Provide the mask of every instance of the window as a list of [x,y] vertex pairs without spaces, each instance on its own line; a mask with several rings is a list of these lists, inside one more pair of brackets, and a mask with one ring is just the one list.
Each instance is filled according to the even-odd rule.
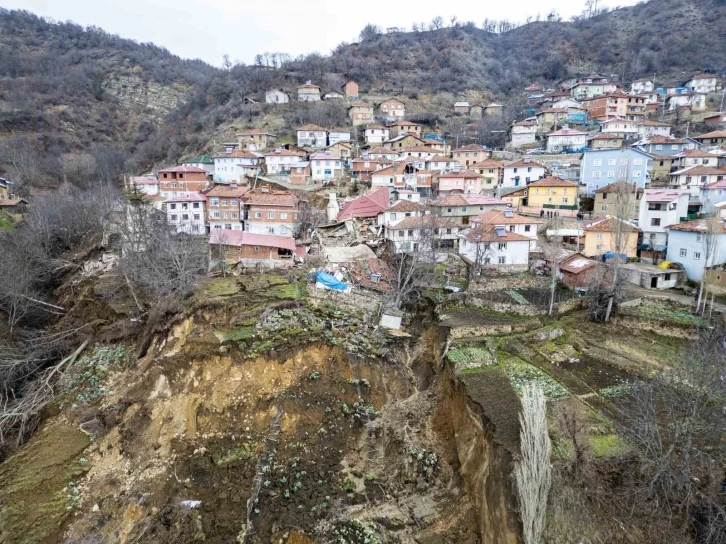
[[597,239],[599,240],[602,239],[602,235],[601,233],[597,233],[596,238]]
[[220,218],[220,212],[216,211],[212,213],[212,217],[215,218]]
[[[601,159],[597,159],[593,161],[593,166],[602,166],[602,161]],[[516,169],[515,170],[516,172]]]
[[637,166],[641,166],[642,164],[642,159],[638,158],[633,160],[633,164]]
[[446,230],[446,234],[450,234],[448,235],[452,234],[452,230],[451,228],[447,228]]
[[227,206],[228,205],[228,201],[224,199],[221,201],[221,205],[223,206]]
[[270,234],[274,234],[275,232],[275,231],[274,227],[267,227],[267,233]]
[[664,275],[664,281],[670,281],[671,279],[671,275],[672,274],[668,273]]
[[176,205],[177,204],[173,203],[169,205],[171,210],[175,210],[176,209]]
[[187,214],[183,214],[182,216],[182,220],[188,221],[187,220],[189,219],[189,215]]
[[254,246],[254,250],[253,248],[254,253],[259,253],[260,251],[260,246]]
[[170,215],[171,221],[177,221],[177,215],[175,214]]
[[658,150],[662,150],[662,145],[659,144],[655,146],[655,149]]
[[227,212],[223,212],[222,214],[222,218],[224,219],[228,219],[228,214]]
[[268,212],[267,217],[269,219],[274,219],[275,217],[275,212]]
[[678,150],[678,145],[676,144],[672,144],[671,147],[672,150]]
[[680,251],[680,257],[687,257],[687,249],[683,248],[681,248]]
[[397,214],[395,213],[391,213],[390,215],[390,219],[392,220],[396,220]]
[[231,215],[231,218],[234,219],[238,219],[238,214],[233,212]]
[[615,178],[615,171],[611,170],[610,169],[607,173],[607,177],[610,178]]
[[403,238],[404,234],[403,230],[399,230],[398,232],[398,236]]
[[598,171],[594,171],[592,176],[594,179],[598,179],[602,177],[601,176],[602,172]]
[[260,212],[255,212],[255,219],[256,217],[258,219],[262,217],[262,213]]
[[498,263],[501,264],[506,264],[506,258],[505,256],[501,256],[499,257],[498,258]]
[[617,163],[616,159],[610,159],[609,158],[608,163],[609,166],[614,165]]
[[694,260],[700,260],[701,256],[701,253],[699,252],[694,252],[693,256]]
[[660,226],[661,224],[661,218],[652,218],[651,221],[651,226]]
[[176,188],[177,186],[176,182],[174,182],[171,184],[172,188]]
[[510,232],[515,232],[515,225],[510,225],[509,228]]
[[280,219],[287,219],[287,216],[288,214],[284,212],[281,212],[280,215]]
[[530,232],[531,228],[531,225],[525,225],[524,230],[526,232]]
[[199,209],[200,207],[200,203],[196,202],[194,202],[192,207],[195,209]]
[[633,177],[641,177],[641,171],[634,171],[633,173]]
[[702,234],[698,233],[700,234],[697,234],[696,239],[697,242],[701,242],[702,240]]
[[506,250],[506,242],[502,242],[498,243],[498,249],[501,250]]

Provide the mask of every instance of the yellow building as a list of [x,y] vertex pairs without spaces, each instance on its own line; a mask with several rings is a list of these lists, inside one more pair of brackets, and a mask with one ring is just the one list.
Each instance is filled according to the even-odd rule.
[[4,180],[0,177],[0,200],[5,200],[9,198],[9,193],[7,185]]
[[635,258],[637,253],[638,234],[641,230],[627,221],[622,221],[610,215],[584,224],[583,228],[584,248],[581,253],[587,257],[597,257],[609,253],[616,253],[616,248],[619,239],[622,234],[622,246],[619,252],[630,258]]
[[[621,181],[609,184],[595,191],[593,212],[596,217],[605,217],[609,215],[614,215],[619,216],[629,221],[637,220],[639,216],[640,201],[644,193],[642,188],[636,188],[634,184],[630,184]],[[628,210],[623,209],[625,204],[628,204]],[[626,202],[626,198],[631,202]]]
[[550,209],[559,209],[576,210],[578,207],[578,184],[570,181],[552,176],[534,182],[527,186],[528,192],[527,205],[531,207]]
[[516,209],[523,205],[525,207],[528,193],[528,189],[525,187],[516,189],[505,194],[504,192],[500,195],[500,199],[510,204],[512,208]]

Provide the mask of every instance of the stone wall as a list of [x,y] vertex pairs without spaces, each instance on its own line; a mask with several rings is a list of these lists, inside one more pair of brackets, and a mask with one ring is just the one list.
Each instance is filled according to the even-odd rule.
[[547,288],[550,284],[550,278],[543,276],[536,276],[526,273],[520,273],[520,274],[489,276],[470,281],[469,292],[485,292],[498,291],[515,288]]
[[380,314],[381,302],[379,298],[362,292],[354,291],[347,293],[326,289],[321,289],[310,285],[309,290],[309,302],[315,305],[329,304],[356,313],[362,313],[370,318],[376,317]]

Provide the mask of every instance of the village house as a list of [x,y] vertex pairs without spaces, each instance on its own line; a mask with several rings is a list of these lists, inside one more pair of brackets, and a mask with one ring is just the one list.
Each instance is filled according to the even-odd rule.
[[[9,200],[9,188],[10,182],[3,178],[0,178],[0,200]],[[153,174],[148,174],[150,175],[140,178],[131,178],[131,180],[138,179],[145,181],[151,176],[155,180],[156,190],[154,194],[158,194],[158,181]],[[133,183],[133,181],[130,182]]]
[[667,123],[651,119],[643,118],[638,124],[638,135],[640,139],[652,136],[658,136],[669,137],[671,134],[672,126]]
[[288,93],[281,89],[273,89],[266,92],[265,97],[265,102],[269,104],[275,104],[290,103],[290,97]]
[[253,176],[261,171],[261,166],[263,162],[263,155],[245,151],[236,150],[215,155],[213,156],[215,170],[214,173],[214,181],[217,183],[242,183],[247,175],[251,174]]
[[452,157],[456,160],[467,169],[471,163],[472,164],[491,158],[491,151],[484,147],[477,144],[470,144],[456,149],[452,150]]
[[266,187],[249,190],[243,197],[243,218],[245,231],[255,234],[271,234],[289,237],[294,237],[299,230],[300,210],[303,203],[292,193],[288,191],[273,191]]
[[702,73],[698,73],[683,85],[690,90],[700,93],[712,93],[720,91],[722,87],[722,82],[720,78],[714,74]]
[[581,79],[571,88],[571,95],[576,99],[581,101],[586,98],[591,98],[595,96],[602,95],[611,90],[615,90],[612,85],[608,85],[608,79],[602,76],[596,75],[592,75]]
[[695,201],[699,196],[701,187],[723,180],[726,176],[726,170],[710,166],[691,166],[671,173],[669,185],[673,188],[683,189],[688,188],[691,196]]
[[587,145],[587,132],[579,131],[565,127],[557,131],[551,133],[547,135],[547,152],[554,153],[559,153],[568,150],[579,150]]
[[598,282],[599,278],[599,266],[598,262],[587,258],[580,253],[574,252],[559,262],[558,266],[559,270],[558,279],[564,284],[570,287],[575,288],[588,289],[594,283]]
[[653,135],[640,140],[632,144],[638,149],[648,153],[652,153],[660,155],[675,156],[686,150],[695,148],[695,144],[688,140],[677,138],[673,136],[667,136]]
[[457,245],[460,227],[455,223],[444,218],[436,217],[430,214],[408,217],[394,224],[385,227],[385,238],[395,253],[426,252],[442,249],[455,249]]
[[666,107],[669,111],[673,111],[684,108],[688,108],[693,112],[704,111],[706,108],[706,95],[703,93],[690,91],[668,96],[666,99]]
[[[718,112],[710,114],[706,114],[703,119],[703,122],[710,125],[717,125],[726,124],[726,112]],[[708,143],[704,145],[709,145]]]
[[297,145],[301,147],[323,148],[328,145],[327,138],[327,130],[311,123],[297,129]]
[[427,146],[429,146],[435,149],[440,153],[444,155],[448,155],[450,151],[450,145],[439,135],[435,133],[424,134],[423,140]]
[[640,93],[637,96],[643,99],[646,107],[646,112],[656,111],[660,107],[661,99],[659,93],[655,91]]
[[630,222],[608,215],[608,216],[586,222],[582,225],[583,235],[583,243],[582,254],[588,257],[601,257],[608,253],[625,255],[629,258],[636,258],[638,248],[638,236],[640,229]]
[[535,143],[538,126],[536,119],[528,119],[526,120],[514,122],[511,129],[511,147],[518,148]]
[[503,227],[509,232],[524,236],[530,240],[530,250],[535,250],[537,247],[538,229],[542,222],[533,218],[524,216],[514,213],[512,209],[507,207],[499,207],[499,209],[491,209],[471,218],[470,222],[473,227],[482,227],[486,228],[488,226]]
[[638,121],[620,118],[613,118],[601,122],[601,132],[604,132],[619,135],[629,141],[638,139],[639,135],[638,128]]
[[334,154],[330,152],[314,153],[310,156],[310,160],[312,176],[312,181],[328,181],[337,180],[341,178],[343,174],[342,160]]
[[347,109],[348,116],[351,120],[353,126],[357,126],[370,123],[374,120],[374,110],[373,106],[365,102],[359,101],[354,101]]
[[341,100],[345,98],[344,94],[340,92],[334,90],[330,90],[325,92],[322,94],[322,100]]
[[[682,265],[689,280],[697,282],[701,280],[707,267],[708,268],[726,263],[726,229],[722,218],[706,218],[673,224],[668,227],[668,244],[666,256],[666,260],[678,263]],[[713,247],[710,255],[708,254],[709,244]]]
[[403,200],[415,202],[421,202],[421,193],[413,190],[407,189],[395,189],[392,194],[394,200]]
[[335,220],[340,221],[346,221],[352,219],[362,219],[379,217],[390,207],[390,192],[386,187],[382,187],[344,203],[339,211]]
[[[128,178],[128,188],[139,193],[151,196],[159,195],[159,180],[154,174],[150,173],[145,176],[133,176]],[[0,179],[0,200],[8,199],[8,190],[2,179]]]
[[556,110],[565,110],[569,112],[580,111],[584,111],[581,104],[577,101],[573,99],[568,96],[555,100],[550,103],[550,108]]
[[452,192],[458,192],[474,194],[479,194],[481,190],[481,176],[475,172],[464,170],[459,172],[447,172],[438,174],[437,179],[437,193],[440,195],[445,195]]
[[296,185],[303,185],[308,183],[311,178],[311,169],[309,161],[301,161],[289,164],[289,183]]
[[426,206],[420,203],[408,200],[396,200],[382,213],[378,217],[378,225],[391,226],[397,224],[405,219],[409,217],[422,217],[428,213]]
[[408,147],[425,145],[424,140],[412,134],[406,133],[394,137],[391,139],[383,143],[384,147],[396,150],[401,150]]
[[391,190],[408,188],[417,191],[421,196],[426,197],[430,195],[432,182],[432,173],[416,167],[411,161],[404,163],[396,163],[390,166],[385,167],[375,171],[371,175],[371,184],[375,187],[380,186],[389,187]]
[[643,232],[643,243],[653,249],[663,251],[667,243],[667,227],[678,223],[687,218],[688,213],[689,191],[681,189],[646,189],[643,199],[641,197],[638,225]]
[[353,154],[353,143],[346,141],[340,141],[336,143],[328,146],[322,151],[325,153],[329,153],[343,161],[344,165],[348,163]]
[[347,128],[333,128],[328,131],[328,141],[331,146],[339,142],[351,142],[351,130]]
[[460,237],[459,254],[466,262],[487,269],[491,269],[506,272],[517,272],[526,271],[529,267],[529,258],[531,239],[526,236],[509,231],[503,225],[479,224],[462,232]]
[[471,219],[491,210],[502,210],[507,208],[507,203],[501,199],[483,195],[471,194],[451,193],[440,197],[430,202],[430,206],[436,211],[436,215],[450,220],[462,225],[468,225]]
[[298,101],[320,101],[321,97],[320,87],[311,83],[311,81],[307,81],[306,83],[297,87],[297,95]]
[[272,147],[277,137],[276,135],[262,130],[254,129],[247,129],[237,134],[240,149],[246,149],[249,151],[255,151],[264,150]]
[[649,172],[651,187],[662,186],[668,186],[670,179],[670,173],[674,170],[674,165],[678,160],[673,156],[668,156],[649,153],[651,160],[651,166]]
[[647,78],[635,79],[631,84],[631,93],[634,94],[648,93],[654,91],[654,85],[653,81]]
[[170,226],[174,227],[177,233],[184,233],[192,235],[203,235],[206,233],[205,224],[205,208],[206,198],[204,194],[198,192],[194,192],[181,196],[171,197],[164,200],[163,206],[166,212],[167,222]]
[[600,133],[588,138],[589,146],[592,149],[619,149],[623,147],[624,142],[624,138],[622,135],[609,133]]
[[528,193],[527,206],[538,208],[573,210],[578,210],[578,189],[579,187],[577,183],[552,176],[528,184]]
[[458,114],[467,115],[468,115],[469,111],[470,105],[467,101],[458,101],[460,102],[455,102],[454,107],[454,112]]
[[189,166],[182,165],[160,170],[157,174],[159,182],[159,190],[162,197],[166,199],[191,195],[204,190],[210,185],[208,181],[208,174],[205,169]]
[[521,187],[512,187],[506,188],[500,187],[498,191],[498,197],[507,203],[508,206],[514,209],[518,209],[522,206],[526,206],[528,195],[528,190],[526,186]]
[[216,229],[239,230],[243,230],[242,213],[242,197],[249,191],[249,187],[241,187],[234,185],[217,185],[206,194],[207,200],[206,206],[207,220],[210,230]]
[[265,154],[265,162],[267,173],[274,175],[285,175],[289,173],[290,169],[290,165],[297,163],[304,160],[305,154],[280,148],[275,150],[274,152],[269,152]]
[[593,194],[595,190],[617,181],[625,181],[629,183],[634,183],[639,187],[644,188],[649,181],[649,175],[652,159],[647,153],[633,148],[623,148],[621,149],[608,149],[588,150],[583,155],[580,172],[580,182],[585,188],[587,194]]
[[674,164],[676,164],[678,168],[683,168],[693,166],[707,166],[718,167],[719,160],[719,156],[710,152],[698,149],[687,149],[674,156]]
[[421,161],[417,161],[423,165],[428,159],[436,155],[437,151],[431,147],[423,145],[425,146],[415,146],[407,147],[402,149],[399,155],[400,158],[405,158],[409,157],[413,158],[422,159]]
[[435,155],[425,160],[425,169],[433,172],[450,171],[458,171],[461,167],[461,163],[453,158],[445,157],[441,155]]
[[375,160],[393,161],[399,159],[399,152],[393,150],[389,148],[379,146],[368,150],[363,152],[364,158],[369,158]]
[[[493,102],[484,107],[484,114],[488,116],[497,115],[501,115],[504,110],[504,106],[505,105]],[[471,110],[470,113],[471,116]]]
[[385,163],[379,160],[363,158],[353,159],[351,163],[351,177],[363,182],[371,182],[371,174],[375,171],[380,169],[384,166],[391,164],[389,163]]
[[470,107],[469,111],[469,115],[474,119],[480,119],[483,117],[484,113],[484,108],[485,107],[480,104],[474,104]]
[[390,130],[386,127],[382,125],[378,124],[371,124],[366,127],[364,131],[364,135],[365,143],[369,145],[377,144],[381,144],[386,141],[390,139]]
[[357,98],[359,95],[359,88],[358,84],[354,81],[350,80],[342,86],[342,90],[346,97],[351,98]]
[[701,214],[719,214],[721,207],[717,207],[716,205],[726,201],[726,178],[700,187],[699,201],[701,202]]
[[[600,188],[595,191],[593,212],[596,217],[601,217],[611,215],[616,215],[629,221],[637,222],[639,217],[640,201],[644,193],[644,189],[633,184],[620,181],[612,183]],[[626,204],[630,204],[630,209],[624,209]]]
[[490,194],[497,189],[501,181],[504,167],[504,163],[492,159],[488,159],[470,165],[469,170],[470,170],[479,174],[482,180],[482,191],[486,191]]
[[504,165],[503,169],[502,184],[503,188],[524,186],[529,184],[546,176],[546,167],[539,163],[528,158],[525,158],[518,161]]
[[[209,243],[212,261],[218,261],[223,257],[229,266],[239,264],[244,267],[256,267],[260,265],[271,268],[286,268],[293,265],[293,256],[296,251],[295,241],[291,237],[261,234],[239,231],[229,231],[221,229],[216,229],[211,232]],[[219,247],[224,249],[220,252]]]
[[707,133],[697,136],[693,136],[692,139],[696,141],[701,145],[706,146],[726,146],[726,130],[720,130]]
[[548,132],[557,127],[561,127],[567,124],[568,122],[569,113],[564,109],[547,108],[540,111],[535,114],[535,115],[539,132]]
[[214,160],[211,155],[200,155],[192,157],[180,161],[180,165],[185,166],[190,166],[203,169],[207,171],[208,175],[213,175],[215,169]]
[[644,98],[639,97],[635,95],[618,92],[612,93],[588,98],[582,101],[583,108],[587,111],[590,118],[594,120],[603,121],[613,118],[618,118],[630,120],[639,120],[643,118],[646,110]]
[[406,134],[412,134],[417,137],[420,138],[422,134],[422,125],[411,121],[399,120],[389,124],[388,126],[392,138]]
[[389,98],[378,105],[379,117],[386,121],[391,121],[402,120],[405,116],[405,104],[401,101],[395,98]]

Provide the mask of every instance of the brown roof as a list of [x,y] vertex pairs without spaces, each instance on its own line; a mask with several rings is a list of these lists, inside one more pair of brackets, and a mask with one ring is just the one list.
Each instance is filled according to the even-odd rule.
[[693,166],[674,172],[672,172],[671,175],[694,175],[698,176],[719,175],[726,175],[726,170],[720,168],[707,166]]
[[411,121],[401,120],[399,120],[388,124],[389,127],[394,126],[423,126],[419,124]]
[[247,205],[266,205],[292,207],[296,206],[299,200],[297,196],[287,191],[263,191],[260,189],[255,189],[250,191],[249,191],[244,195],[243,199]]
[[498,198],[484,195],[457,193],[450,193],[431,202],[431,205],[436,207],[459,206],[471,206],[473,207],[485,205],[496,205],[506,209],[508,203]]
[[257,155],[247,151],[237,150],[232,151],[220,153],[214,155],[213,158],[239,158],[256,159],[260,159],[261,157]]
[[366,108],[372,108],[374,107],[370,104],[362,101],[355,101],[347,108],[350,109],[355,107]]
[[459,162],[458,160],[440,155],[435,155],[435,156],[428,158],[426,162]]
[[726,138],[726,130],[723,130],[719,131],[714,131],[697,136],[693,136],[693,139],[697,140],[701,139],[716,138]]
[[577,183],[554,176],[551,176],[546,178],[538,180],[530,184],[529,187],[534,187],[532,186],[541,187],[578,187]]
[[[371,159],[353,159],[351,170],[360,172],[361,171],[373,171],[378,170],[382,163],[379,160]],[[365,163],[368,163],[368,166],[365,166]]]
[[697,158],[718,158],[718,156],[709,152],[695,149],[688,149],[678,154],[678,157]]
[[394,98],[389,98],[380,103],[380,105],[382,105],[391,102],[397,102],[403,105],[405,105],[406,104],[402,101],[398,99]]
[[529,160],[526,163],[524,158],[520,160],[509,164],[504,165],[505,168],[522,167],[532,167],[545,168],[544,165],[533,160]]
[[646,126],[666,126],[670,127],[671,125],[667,123],[651,119],[645,119],[645,118],[641,120],[639,124]]
[[[706,232],[709,228],[707,223],[708,219],[696,219],[698,220],[687,221],[665,227],[671,230],[693,232]],[[718,218],[711,218],[710,220],[713,227],[713,231],[718,234],[726,234],[726,228],[724,224],[724,221]]]
[[620,139],[624,139],[624,136],[618,134],[608,133],[600,133],[590,138],[590,140],[599,140]]
[[432,217],[429,213],[425,216],[414,216],[406,218],[392,226],[387,226],[388,229],[395,230],[418,228],[429,228],[433,227],[440,228],[449,228],[460,227],[457,223],[441,217]]
[[422,204],[408,200],[397,200],[391,205],[387,211],[402,212],[407,212],[424,211],[428,208]]
[[236,134],[241,135],[265,135],[276,136],[273,134],[262,130],[256,129],[246,129]]
[[206,170],[202,168],[186,165],[179,165],[181,166],[176,166],[160,170],[159,169],[159,173],[165,173],[163,172],[172,173],[202,173],[207,174]]
[[222,197],[239,198],[246,194],[251,189],[247,186],[241,186],[233,187],[226,185],[217,185],[206,193],[207,197]]
[[522,121],[518,121],[513,123],[514,126],[536,126],[537,122],[533,120],[524,120]]
[[487,160],[480,161],[471,165],[470,164],[470,168],[504,168],[504,163],[497,161],[493,159],[485,159]]
[[423,152],[434,153],[438,151],[430,146],[412,145],[413,146],[408,146],[402,149],[402,153],[409,152]]
[[[464,237],[468,240],[474,242],[504,242],[525,241],[530,242],[532,238],[506,230],[497,232],[496,225],[489,225],[485,224],[482,226],[474,227],[469,229],[464,233]],[[504,232],[500,236],[499,232]]]
[[298,89],[305,88],[315,88],[319,89],[321,88],[317,85],[309,83],[305,83],[307,84],[301,84],[297,86]]
[[371,129],[373,129],[384,130],[389,128],[379,123],[373,123],[372,124],[368,124],[365,128],[366,130]]
[[398,155],[398,152],[391,149],[380,146],[369,149],[366,154],[394,154]]
[[305,152],[296,152],[291,150],[283,149],[279,149],[272,152],[265,153],[265,157],[274,156],[291,156],[300,157],[305,155]]
[[540,224],[541,222],[533,218],[526,217],[513,213],[507,215],[504,210],[489,210],[471,219],[471,223],[477,223],[493,225],[527,224]]
[[453,150],[453,152],[462,152],[473,151],[477,152],[482,151],[486,151],[488,150],[484,147],[477,144],[469,144],[467,145]]
[[326,131],[326,129],[320,127],[314,124],[308,124],[304,126],[297,129],[298,132],[303,131]]
[[579,253],[575,253],[560,262],[559,267],[563,271],[574,274],[578,274],[597,266],[596,262],[585,257]]
[[457,173],[455,172],[451,172],[443,173],[438,176],[441,178],[481,178],[480,174],[473,172],[469,170],[465,170]]
[[[614,193],[622,189],[626,189],[628,192],[633,193],[635,188],[635,184],[630,184],[623,181],[619,181],[607,185],[596,190],[595,189],[595,193]],[[637,190],[638,194],[643,194],[644,189],[639,187]]]
[[583,225],[583,230],[595,232],[613,232],[615,229],[615,221],[621,221],[624,226],[623,230],[631,232],[640,232],[640,229],[634,225],[628,222],[612,216],[608,216],[588,222]]
[[0,199],[0,207],[11,207],[16,206],[22,203],[26,203],[28,202],[23,199]]

